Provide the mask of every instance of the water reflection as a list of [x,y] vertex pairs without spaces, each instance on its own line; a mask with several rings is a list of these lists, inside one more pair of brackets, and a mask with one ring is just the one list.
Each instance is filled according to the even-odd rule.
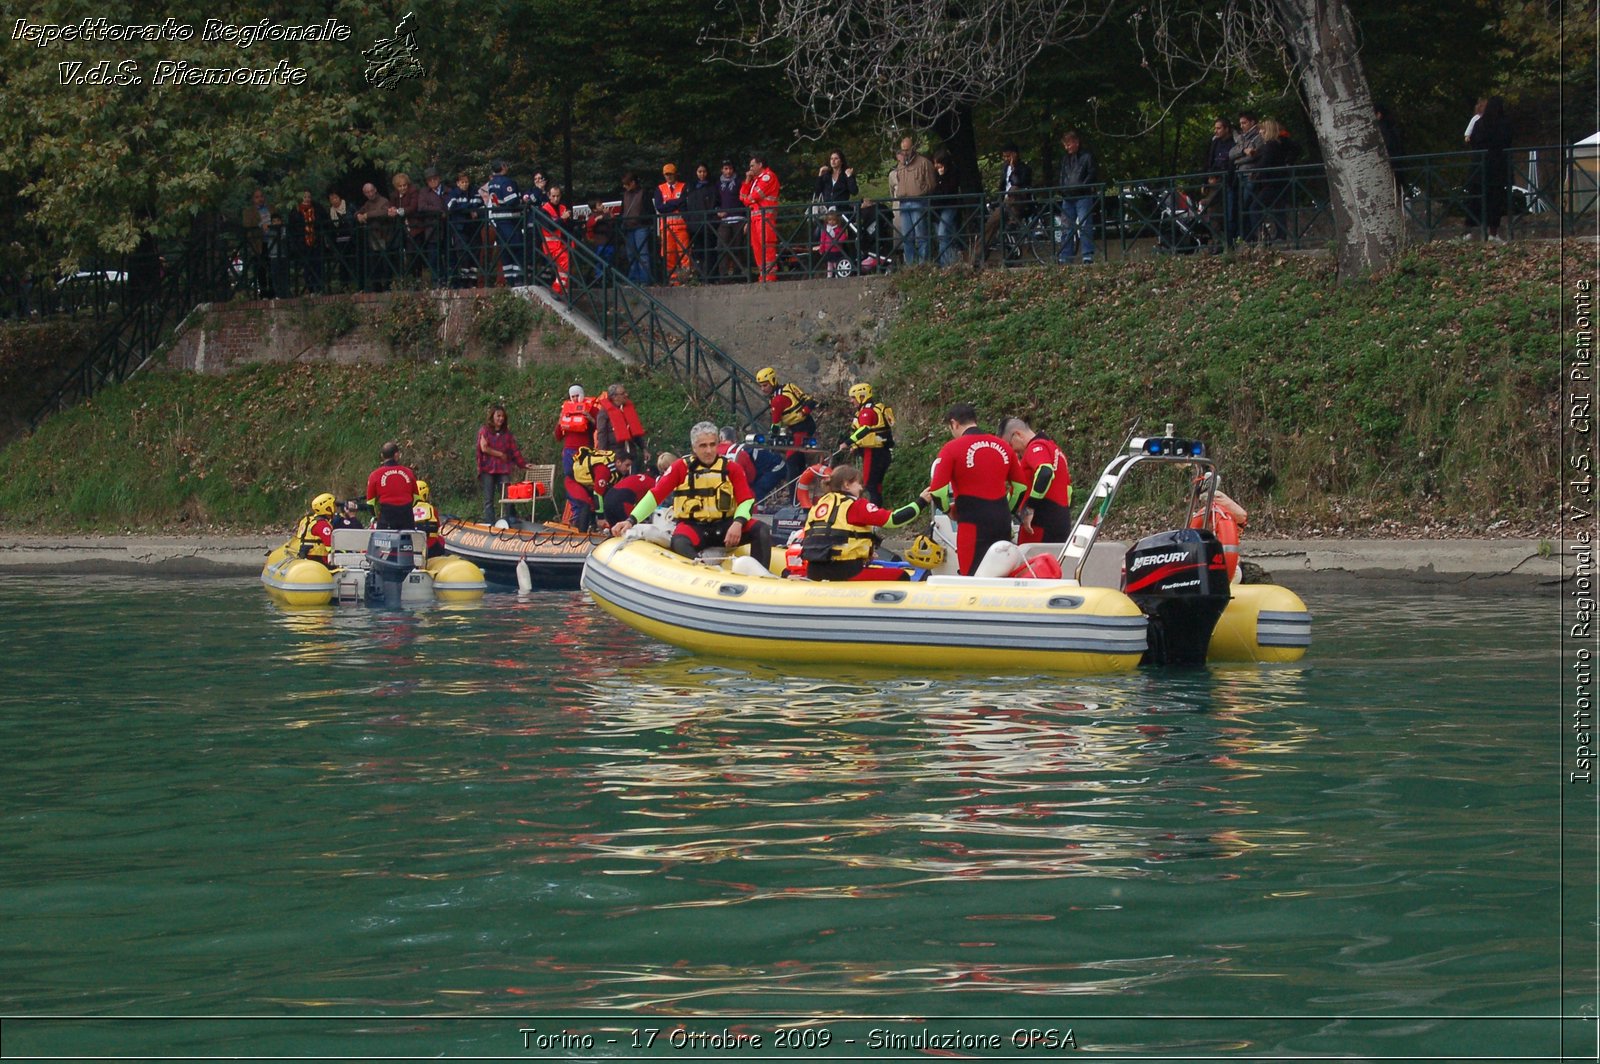
[[[1065,1008],[1183,1013],[1325,1013],[1413,1008],[1484,1012],[1548,997],[1546,921],[1553,871],[1549,793],[1535,767],[1551,743],[1526,721],[1542,696],[1505,663],[1539,607],[1422,602],[1317,604],[1320,643],[1299,666],[1147,672],[1109,678],[901,676],[866,670],[808,676],[696,659],[611,625],[578,596],[489,597],[480,604],[418,611],[278,612],[253,585],[41,589],[0,584],[8,614],[27,617],[9,648],[25,685],[0,690],[0,740],[14,752],[0,798],[14,829],[0,893],[0,997],[12,1011],[497,1012],[599,1007],[665,1012],[1059,1012]],[[95,655],[61,654],[66,639],[97,647]],[[1525,644],[1518,661],[1557,671]]]

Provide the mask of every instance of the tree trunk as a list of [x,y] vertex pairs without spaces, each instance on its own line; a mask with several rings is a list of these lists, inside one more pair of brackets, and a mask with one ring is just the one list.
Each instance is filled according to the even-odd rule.
[[1281,28],[1297,62],[1307,108],[1324,157],[1336,235],[1338,272],[1343,280],[1386,269],[1400,250],[1403,228],[1395,179],[1374,115],[1370,89],[1359,55],[1358,37],[1346,0],[1274,0]]
[[932,130],[940,145],[951,152],[962,191],[968,193],[982,192],[982,185],[973,118],[973,108],[969,105],[961,105],[941,111],[932,121]]

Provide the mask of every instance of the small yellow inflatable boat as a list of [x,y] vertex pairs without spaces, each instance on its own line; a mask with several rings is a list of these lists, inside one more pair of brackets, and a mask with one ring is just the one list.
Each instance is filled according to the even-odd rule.
[[324,607],[335,601],[395,608],[406,606],[481,600],[487,587],[483,573],[475,564],[453,555],[426,559],[426,533],[419,531],[378,531],[366,529],[337,529],[332,532],[331,568],[320,561],[289,554],[287,543],[268,554],[260,578],[269,595],[282,605],[294,607]]

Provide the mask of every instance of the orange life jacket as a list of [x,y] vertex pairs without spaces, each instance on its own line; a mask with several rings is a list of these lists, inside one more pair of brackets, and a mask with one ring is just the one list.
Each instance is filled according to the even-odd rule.
[[[1224,561],[1229,582],[1233,580],[1239,564],[1239,528],[1236,520],[1231,513],[1219,506],[1213,505],[1211,513],[1213,530],[1222,548]],[[1190,527],[1196,529],[1204,528],[1204,514],[1198,514],[1190,521]]]
[[558,422],[558,431],[563,434],[588,432],[591,428],[589,400],[585,399],[568,399],[563,403]]

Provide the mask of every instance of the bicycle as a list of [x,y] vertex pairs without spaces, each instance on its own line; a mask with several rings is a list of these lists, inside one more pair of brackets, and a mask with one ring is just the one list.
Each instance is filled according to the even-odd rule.
[[985,238],[974,253],[974,266],[981,269],[992,251],[1000,250],[1002,266],[1055,264],[1061,225],[1054,209],[1054,201],[1048,199],[1037,201],[1030,198],[1024,203],[1017,203],[999,207],[1000,221],[992,237],[988,236],[989,223],[985,222]]

